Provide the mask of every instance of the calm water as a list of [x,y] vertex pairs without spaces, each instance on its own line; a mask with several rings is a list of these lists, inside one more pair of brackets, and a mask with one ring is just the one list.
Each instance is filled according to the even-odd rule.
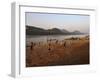
[[87,35],[51,35],[47,36],[47,35],[42,36],[44,35],[40,36],[39,35],[37,36],[26,36],[26,41],[29,42],[47,42],[47,40],[52,39],[62,40],[67,39],[73,37],[83,37]]

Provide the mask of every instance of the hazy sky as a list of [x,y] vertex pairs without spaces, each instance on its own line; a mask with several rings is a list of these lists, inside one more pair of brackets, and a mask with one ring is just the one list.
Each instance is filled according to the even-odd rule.
[[65,14],[54,14],[40,13],[25,13],[26,19],[25,18],[25,23],[26,25],[35,26],[41,28],[47,29],[54,28],[65,29],[69,31],[73,31],[78,30],[85,33],[89,33],[89,26],[90,22],[89,24],[90,17],[87,15],[76,15],[72,14],[74,15],[69,14],[63,15]]

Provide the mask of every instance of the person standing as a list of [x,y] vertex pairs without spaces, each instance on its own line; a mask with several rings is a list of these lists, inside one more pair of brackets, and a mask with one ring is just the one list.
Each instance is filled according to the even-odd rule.
[[34,44],[32,41],[31,44],[30,49],[33,50]]

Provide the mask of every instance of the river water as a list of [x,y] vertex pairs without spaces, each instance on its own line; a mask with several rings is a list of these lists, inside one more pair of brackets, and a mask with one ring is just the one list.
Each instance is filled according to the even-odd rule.
[[52,39],[61,40],[59,41],[73,37],[81,37],[79,38],[87,36],[85,35],[44,35],[40,36],[42,35],[31,36],[27,35],[26,38],[26,42],[47,42],[47,40]]

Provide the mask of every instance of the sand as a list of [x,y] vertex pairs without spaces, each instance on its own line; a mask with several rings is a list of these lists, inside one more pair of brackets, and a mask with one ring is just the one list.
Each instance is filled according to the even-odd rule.
[[[90,60],[89,62],[89,39],[83,38],[82,38],[78,40],[67,39],[69,40],[58,41],[57,43],[53,41],[47,43],[43,43],[35,44],[34,48],[33,46],[32,49],[30,47],[26,47],[26,67],[30,67],[43,66],[50,66],[65,65],[74,65],[85,64],[89,64]],[[64,42],[66,43],[64,46]]]

